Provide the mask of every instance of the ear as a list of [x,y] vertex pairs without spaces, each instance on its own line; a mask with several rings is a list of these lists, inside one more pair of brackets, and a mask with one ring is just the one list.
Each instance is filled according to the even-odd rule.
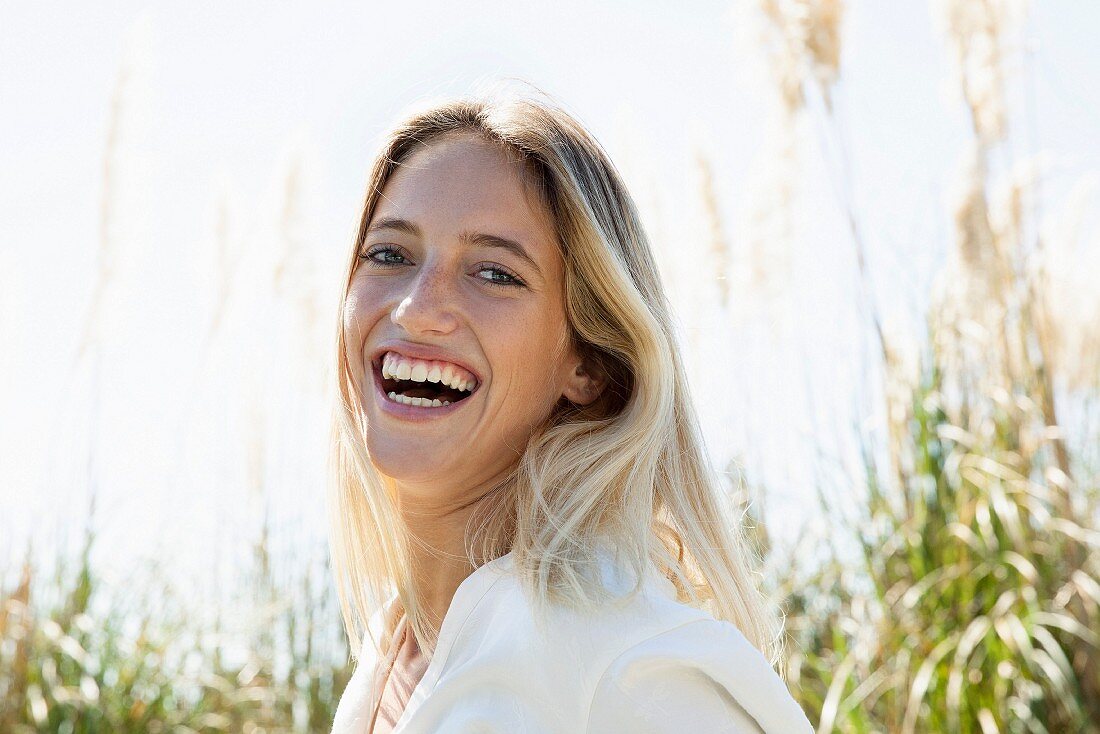
[[607,375],[593,360],[582,358],[573,351],[567,364],[570,371],[566,379],[566,383],[562,393],[565,398],[577,405],[588,405],[597,399],[602,392],[608,381]]

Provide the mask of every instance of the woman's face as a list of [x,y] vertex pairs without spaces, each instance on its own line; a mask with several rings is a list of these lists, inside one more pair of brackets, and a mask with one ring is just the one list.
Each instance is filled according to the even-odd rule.
[[[523,453],[527,440],[562,396],[582,405],[596,398],[575,352],[567,346],[567,325],[563,305],[563,266],[548,212],[524,192],[521,165],[471,133],[437,139],[413,153],[387,180],[361,249],[344,310],[349,362],[364,398],[368,449],[376,468],[413,496],[461,502],[509,470]],[[443,403],[440,408],[403,404],[388,397],[391,392]],[[476,380],[471,392],[439,387],[442,383],[468,384]]]

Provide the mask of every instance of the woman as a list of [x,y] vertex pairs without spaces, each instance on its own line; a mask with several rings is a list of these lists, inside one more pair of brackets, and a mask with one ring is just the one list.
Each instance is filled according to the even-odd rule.
[[337,709],[333,732],[465,733],[470,732],[800,732],[811,727],[764,656],[778,659],[776,617],[753,583],[741,532],[706,458],[657,267],[633,202],[603,149],[572,117],[551,103],[515,97],[501,100],[448,100],[412,114],[390,132],[373,164],[341,310],[338,383],[342,398],[333,427],[332,554],[344,619],[357,666]]

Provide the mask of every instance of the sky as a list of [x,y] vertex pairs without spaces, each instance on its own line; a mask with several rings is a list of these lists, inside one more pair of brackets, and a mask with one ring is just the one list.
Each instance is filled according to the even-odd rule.
[[[101,489],[98,513],[113,560],[142,554],[199,557],[255,527],[229,518],[260,511],[248,484],[264,476],[287,527],[321,527],[319,492],[326,414],[306,398],[286,397],[304,378],[277,360],[288,352],[280,337],[297,323],[293,306],[277,312],[259,283],[282,254],[277,225],[287,208],[286,180],[294,176],[294,226],[303,245],[302,279],[322,291],[321,321],[357,220],[368,162],[381,134],[401,111],[426,96],[467,93],[493,79],[520,77],[554,96],[595,134],[623,172],[641,208],[676,302],[701,420],[716,465],[738,456],[766,489],[772,530],[793,538],[816,513],[815,483],[824,467],[852,467],[853,445],[841,438],[859,417],[850,411],[860,386],[853,250],[835,192],[848,179],[866,239],[879,307],[897,330],[912,329],[929,284],[950,246],[949,189],[970,134],[947,55],[929,4],[857,2],[846,5],[836,123],[810,117],[800,125],[796,241],[776,266],[785,294],[774,309],[715,308],[715,277],[706,264],[696,154],[709,158],[727,234],[735,243],[751,239],[753,216],[776,164],[759,52],[747,39],[736,6],[726,2],[484,3],[471,7],[431,0],[410,6],[393,3],[12,3],[0,8],[0,446],[0,552],[20,556],[25,538],[70,533],[84,521],[89,473]],[[1053,163],[1043,193],[1052,210],[1080,178],[1100,168],[1100,56],[1095,43],[1100,11],[1094,3],[1037,2],[1027,17],[1014,142],[1022,156],[1044,151]],[[234,243],[233,318],[211,350],[201,351],[218,291],[211,279],[220,211]],[[77,359],[106,238],[114,252],[98,357]],[[256,448],[238,442],[249,425],[264,425],[263,470],[242,468]],[[95,380],[102,387],[98,404],[88,396]],[[252,408],[229,409],[244,394]]]

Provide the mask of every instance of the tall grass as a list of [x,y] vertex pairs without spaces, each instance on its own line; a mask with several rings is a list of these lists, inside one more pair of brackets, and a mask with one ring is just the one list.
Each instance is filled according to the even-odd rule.
[[[1039,238],[1029,177],[1013,176],[998,189],[994,169],[1018,171],[1006,142],[1011,119],[1006,101],[1006,60],[1020,16],[1014,4],[991,2],[939,2],[945,36],[956,57],[960,87],[975,138],[964,159],[953,211],[955,248],[934,289],[922,351],[913,369],[880,327],[873,298],[864,304],[878,342],[885,405],[888,466],[881,466],[872,440],[862,440],[863,473],[857,492],[821,493],[823,513],[833,521],[831,537],[806,541],[773,567],[785,569],[776,592],[787,601],[792,646],[788,675],[808,713],[819,713],[819,732],[1100,732],[1100,531],[1100,471],[1089,463],[1088,431],[1059,419],[1067,404],[1095,414],[1096,381],[1057,393],[1057,365],[1076,376],[1079,364],[1100,365],[1100,353],[1055,354],[1068,329],[1096,330],[1100,324],[1055,311],[1057,292],[1043,274],[1052,243]],[[835,14],[812,12],[813,2],[761,3],[789,57],[816,60],[811,38],[834,38]],[[804,87],[820,88],[825,118],[836,119],[827,84],[836,74],[813,73],[820,63],[797,65],[799,95],[782,86],[788,105],[802,109]],[[847,198],[843,198],[864,279],[861,228]],[[1082,431],[1086,439],[1074,447],[1067,438]],[[815,18],[828,27],[815,32]]]
[[[103,488],[100,477],[100,366],[104,348],[120,346],[108,327],[127,245],[133,245],[123,191],[142,185],[129,152],[132,116],[139,110],[132,83],[144,70],[126,53],[109,107],[102,171],[96,275],[72,371],[85,367],[91,372],[86,494],[91,499],[77,553],[53,558],[46,548],[28,549],[20,566],[5,558],[0,569],[0,732],[328,732],[338,698],[349,677],[348,653],[326,564],[314,561],[323,549],[297,542],[290,569],[273,557],[270,528],[271,483],[261,470],[268,442],[262,426],[250,425],[243,457],[245,480],[265,521],[251,547],[251,562],[226,577],[215,567],[206,588],[177,582],[171,574],[180,568],[150,563],[135,564],[130,578],[110,578],[92,561],[98,548],[95,503]],[[296,320],[281,333],[294,341],[291,357],[302,357],[291,394],[304,402],[312,398],[321,369],[312,348],[318,335],[309,290],[315,284],[303,275],[296,228],[302,213],[294,208],[301,171],[294,167],[288,174],[276,234],[280,236],[283,278],[275,280],[273,291],[290,302]],[[222,341],[238,342],[229,320],[235,245],[227,202],[220,201],[215,225],[214,286],[199,363],[202,367]],[[234,406],[222,405],[213,419],[223,421]],[[185,425],[200,420],[197,413],[188,413]],[[194,469],[181,459],[181,475]],[[269,321],[278,309],[268,307],[264,315]],[[198,377],[189,393],[200,395]]]
[[[900,490],[887,489],[882,470],[867,456],[868,504],[837,523],[856,542],[857,554],[826,546],[821,566],[802,564],[781,588],[789,606],[789,627],[793,640],[789,674],[808,710],[821,712],[819,731],[871,732],[1093,732],[1100,721],[1100,583],[1100,535],[1095,528],[1100,487],[1095,473],[1077,482],[1057,468],[1051,437],[1024,445],[1025,424],[1043,425],[1041,407],[1020,391],[989,397],[980,427],[967,429],[951,420],[943,369],[930,354],[912,391],[909,414],[892,426],[893,438],[912,460],[900,471]],[[1066,495],[1072,493],[1082,510],[1067,512]]]
[[120,586],[98,575],[90,560],[96,536],[88,530],[82,552],[44,579],[28,557],[14,586],[0,591],[0,731],[13,734],[25,732],[117,733],[174,732],[328,732],[339,695],[348,681],[347,654],[334,601],[327,589],[327,568],[319,581],[307,570],[297,588],[278,584],[270,566],[266,531],[254,546],[254,562],[234,586],[246,590],[238,604],[222,606],[180,596],[172,585],[158,580],[155,566]]

